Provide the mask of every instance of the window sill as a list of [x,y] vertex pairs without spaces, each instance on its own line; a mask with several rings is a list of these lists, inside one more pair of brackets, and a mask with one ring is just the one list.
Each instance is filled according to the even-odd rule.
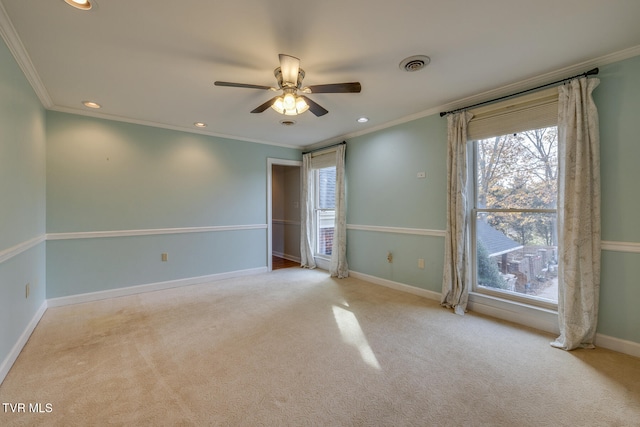
[[468,309],[472,311],[538,329],[547,332],[557,334],[559,333],[557,310],[548,309],[520,302],[513,301],[489,295],[474,292],[470,292],[469,297]]
[[314,259],[316,263],[317,267],[318,267],[324,270],[329,270],[330,268],[330,258],[325,256],[318,255],[314,255]]

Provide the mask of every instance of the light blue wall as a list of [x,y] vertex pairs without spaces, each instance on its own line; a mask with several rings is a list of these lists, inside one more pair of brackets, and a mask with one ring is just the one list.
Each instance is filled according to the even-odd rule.
[[[431,116],[356,138],[347,142],[348,224],[434,229],[445,229],[446,173],[446,120],[437,116]],[[600,117],[602,190],[602,241],[640,243],[640,196],[637,187],[640,182],[640,129],[637,124],[640,111],[640,56],[599,68],[601,83],[594,93]],[[355,271],[437,292],[441,289],[444,239],[437,237],[404,235],[371,231],[349,230],[348,266]],[[598,332],[614,337],[640,343],[640,253],[605,250],[602,256],[601,299]],[[417,269],[417,258],[426,259],[424,271]],[[394,253],[393,264],[386,263],[387,251]],[[415,179],[418,171],[426,171],[426,180]]]
[[[348,211],[347,224],[358,225],[424,229],[440,231],[445,229],[446,204],[446,142],[447,134],[446,121],[436,116],[431,116],[349,140],[346,158]],[[348,230],[348,256],[349,268],[354,271],[438,292],[441,288],[443,264],[443,238],[436,236],[419,236],[358,230]],[[418,269],[418,258],[425,259],[425,269]],[[390,250],[393,255],[393,263],[387,263],[387,254]],[[425,172],[426,178],[417,178],[418,172]]]
[[640,213],[640,200],[638,188],[640,181],[640,133],[639,129],[640,99],[640,56],[601,67],[599,75],[601,83],[595,90],[593,95],[599,111],[601,142],[602,216],[602,226],[603,240],[635,242],[640,244],[640,224],[638,220]]
[[[6,358],[45,299],[45,246],[43,242],[24,251],[11,251],[15,256],[8,257],[8,251],[45,234],[45,114],[40,102],[6,46],[0,38],[0,254],[6,254],[4,262],[0,262],[0,366]],[[30,284],[31,294],[26,298],[25,285]]]
[[[299,150],[206,136],[48,111],[47,118],[47,233],[156,229],[267,224],[267,157],[300,160]],[[47,294],[49,298],[254,268],[266,266],[267,230],[252,230],[66,240],[48,240],[47,245]],[[169,262],[161,262],[161,253],[169,253]]]
[[[601,67],[599,77],[602,83],[594,90],[594,98],[599,111],[601,143],[602,241],[640,243],[640,192],[638,188],[640,181],[640,129],[638,125],[640,112],[640,56]],[[598,332],[623,339],[640,343],[640,253],[603,251]]]

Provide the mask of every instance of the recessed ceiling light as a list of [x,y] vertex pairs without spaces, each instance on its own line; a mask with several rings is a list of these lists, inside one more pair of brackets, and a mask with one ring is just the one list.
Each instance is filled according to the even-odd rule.
[[369,121],[370,120],[366,117],[361,117],[357,119],[357,122],[360,123],[365,123]]
[[82,104],[88,108],[97,109],[101,108],[101,105],[95,102],[91,101],[83,101]]
[[196,127],[203,128],[207,127],[207,124],[202,122],[195,122],[194,125]]
[[402,70],[409,72],[413,72],[418,71],[429,65],[430,61],[431,61],[429,57],[424,55],[417,55],[406,58],[400,62],[399,67]]
[[75,8],[83,10],[88,10],[92,8],[92,3],[88,0],[64,0],[65,2]]

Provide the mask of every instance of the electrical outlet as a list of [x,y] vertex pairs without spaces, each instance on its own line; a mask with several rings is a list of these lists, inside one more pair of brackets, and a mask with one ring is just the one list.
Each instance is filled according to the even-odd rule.
[[422,178],[426,178],[426,173],[424,172],[418,172],[417,174],[417,178],[422,179]]
[[387,257],[387,259],[388,263],[392,263],[393,261],[393,256],[391,252],[388,252]]
[[168,260],[168,253],[163,253],[162,252],[161,257],[162,262],[167,262]]
[[420,269],[424,269],[425,267],[425,260],[423,259],[418,259],[418,268]]
[[30,285],[28,282],[25,287],[25,298],[28,299],[30,294]]

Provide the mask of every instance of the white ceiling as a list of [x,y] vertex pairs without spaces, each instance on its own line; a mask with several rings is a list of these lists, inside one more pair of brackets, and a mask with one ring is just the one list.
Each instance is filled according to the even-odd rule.
[[[245,140],[301,147],[339,140],[468,102],[482,100],[523,85],[531,86],[578,73],[607,59],[640,54],[640,0],[447,0],[320,0],[245,0],[223,1],[201,0],[92,0],[94,8],[86,13],[70,7],[62,0],[0,0],[0,31],[46,108],[56,110]],[[308,96],[330,111],[320,118],[308,112],[296,117],[297,125],[288,128],[278,123],[285,117],[270,109],[258,115],[249,112],[273,96],[271,91],[213,86],[216,80],[276,86],[273,70],[278,66],[279,52],[299,57],[306,74],[305,85],[359,81],[363,85],[361,94],[313,94]],[[421,54],[430,56],[433,62],[422,71],[410,73],[399,70],[399,62],[406,57]],[[99,102],[104,108],[93,112],[80,104],[84,99]],[[209,125],[203,131],[192,126],[198,120]],[[364,125],[355,122],[362,115],[371,119]]]

